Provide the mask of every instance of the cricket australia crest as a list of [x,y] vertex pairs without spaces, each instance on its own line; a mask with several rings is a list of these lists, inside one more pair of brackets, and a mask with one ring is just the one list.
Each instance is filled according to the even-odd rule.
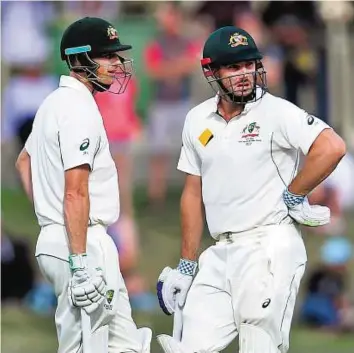
[[114,295],[114,290],[110,289],[106,291],[106,302],[108,302],[104,304],[104,307],[108,310],[112,310],[112,306],[111,303],[113,299]]
[[245,143],[246,145],[250,145],[255,142],[260,142],[262,141],[260,137],[259,136],[260,126],[255,122],[253,122],[245,126],[241,133],[241,139],[238,141],[241,143]]
[[117,39],[118,37],[117,31],[114,27],[110,26],[107,29],[107,36],[108,36],[110,40]]
[[240,45],[245,46],[247,46],[248,45],[248,41],[247,37],[238,33],[234,33],[234,34],[230,36],[229,41],[229,46],[234,47],[236,47]]

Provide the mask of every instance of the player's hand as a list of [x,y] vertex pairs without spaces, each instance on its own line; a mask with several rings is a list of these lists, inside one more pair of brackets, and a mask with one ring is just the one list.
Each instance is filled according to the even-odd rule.
[[297,223],[308,226],[315,227],[324,225],[330,223],[330,210],[328,207],[316,205],[310,205],[306,196],[297,195],[293,194],[286,189],[283,194],[283,199],[289,210],[290,217],[294,219]]
[[168,315],[172,315],[175,311],[176,301],[176,294],[179,293],[179,299],[178,305],[182,307],[184,306],[188,292],[192,283],[194,274],[195,274],[197,266],[196,262],[181,259],[179,265],[177,269],[172,269],[169,267],[165,267],[158,279],[157,288],[157,295],[159,302],[159,304],[164,313]]
[[92,277],[87,270],[79,270],[74,273],[70,281],[68,291],[69,299],[72,305],[76,307],[83,308],[89,315],[96,310],[104,300],[106,291],[106,285],[105,280],[103,276],[102,270],[94,270],[95,273]]
[[72,255],[69,259],[71,269],[73,273],[72,277],[69,283],[68,292],[69,299],[72,305],[79,308],[83,308],[89,315],[96,310],[104,300],[106,291],[106,284],[102,269],[99,268],[89,272],[87,268],[86,259],[86,254],[80,255]]

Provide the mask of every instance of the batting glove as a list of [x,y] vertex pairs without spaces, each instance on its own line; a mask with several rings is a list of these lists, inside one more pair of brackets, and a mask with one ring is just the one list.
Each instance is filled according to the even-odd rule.
[[86,254],[82,254],[78,255],[70,255],[69,259],[70,267],[73,274],[69,283],[68,292],[69,299],[72,305],[79,308],[83,308],[89,315],[96,310],[104,300],[106,291],[106,284],[102,269],[98,268],[94,270],[92,274],[88,272],[87,265]]
[[287,188],[283,194],[283,199],[289,210],[290,217],[294,219],[297,223],[313,227],[321,226],[330,223],[330,210],[328,207],[316,205],[311,205],[309,204],[307,196],[298,195],[291,193]]
[[188,292],[192,283],[194,274],[195,274],[197,267],[197,262],[191,261],[185,259],[181,259],[177,269],[173,269],[169,267],[165,267],[160,275],[158,279],[157,287],[157,295],[161,309],[167,315],[171,315],[175,312],[176,300],[176,294],[179,293],[179,300],[178,305],[182,307],[184,306]]

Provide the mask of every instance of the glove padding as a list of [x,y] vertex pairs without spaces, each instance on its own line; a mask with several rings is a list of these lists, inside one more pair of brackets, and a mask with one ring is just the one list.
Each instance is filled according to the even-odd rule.
[[283,199],[289,210],[290,217],[294,219],[297,223],[308,226],[315,227],[324,225],[330,223],[330,210],[328,207],[316,205],[311,205],[309,204],[307,196],[296,195],[291,193],[287,188],[283,195]]
[[104,300],[106,291],[106,283],[101,269],[95,269],[93,275],[90,275],[87,270],[87,269],[82,269],[74,272],[72,277],[69,283],[68,293],[69,299],[72,305],[76,307],[83,308],[87,314],[90,314],[96,310]]
[[165,267],[160,275],[158,279],[157,288],[157,294],[160,306],[163,311],[166,315],[171,315],[175,312],[176,302],[176,294],[179,293],[179,299],[178,305],[183,307],[185,303],[187,295],[193,280],[193,276],[184,274],[177,269],[173,269],[169,267]]
[[295,206],[289,209],[289,213],[290,217],[294,219],[297,223],[312,227],[321,226],[330,223],[330,210],[327,206],[310,205],[307,198],[307,196],[302,203]]

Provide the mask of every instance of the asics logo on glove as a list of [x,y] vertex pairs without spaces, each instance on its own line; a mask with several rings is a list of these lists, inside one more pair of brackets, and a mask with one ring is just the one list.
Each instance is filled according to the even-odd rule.
[[309,204],[307,196],[292,194],[287,188],[283,194],[283,199],[285,203],[289,210],[289,216],[294,219],[297,223],[308,226],[314,227],[324,225],[330,223],[330,211],[328,207],[316,205],[311,205]]
[[[171,315],[175,312],[176,304],[183,308],[186,298],[187,294],[192,283],[194,274],[195,274],[197,266],[197,262],[181,259],[179,265],[176,270],[169,267],[165,267],[160,275],[158,279],[157,287],[157,295],[161,309],[167,315]],[[176,300],[176,294],[179,293],[179,300],[177,304]]]

